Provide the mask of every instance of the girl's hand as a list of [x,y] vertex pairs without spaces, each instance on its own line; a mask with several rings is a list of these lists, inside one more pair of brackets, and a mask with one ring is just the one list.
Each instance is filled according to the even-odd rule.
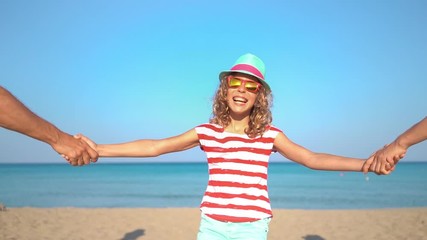
[[74,136],[77,139],[83,140],[85,142],[95,151],[97,151],[97,144],[93,141],[87,137],[82,134],[78,134]]

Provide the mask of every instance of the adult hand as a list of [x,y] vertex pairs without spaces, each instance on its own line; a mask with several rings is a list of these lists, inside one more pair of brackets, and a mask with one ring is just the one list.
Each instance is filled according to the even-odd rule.
[[406,153],[407,149],[406,149],[397,143],[395,142],[390,143],[392,144],[387,145],[382,149],[377,151],[375,155],[375,159],[376,163],[374,167],[376,172],[382,172],[386,171],[391,168],[394,168],[398,161],[404,157]]
[[65,133],[61,133],[56,142],[51,144],[53,149],[64,157],[71,165],[76,166],[80,166],[88,164],[91,162],[96,162],[98,159],[98,153],[92,148],[84,141],[76,138],[70,135]]
[[398,144],[394,142],[385,146],[381,149],[375,152],[364,164],[362,168],[363,172],[366,173],[370,171],[374,172],[379,175],[386,175],[390,173],[395,169],[395,165],[398,161],[404,157],[406,153],[406,149],[398,145]]
[[366,174],[369,172],[374,172],[378,175],[385,175],[389,174],[392,170],[390,171],[380,172],[376,172],[376,167],[375,169],[376,164],[376,160],[375,159],[376,153],[374,153],[365,161],[362,167],[362,171],[365,175]]
[[363,167],[363,172],[367,172],[369,170],[374,171],[377,173],[387,173],[395,168],[395,164],[406,155],[407,149],[413,145],[423,141],[427,139],[427,117],[426,117],[417,123],[400,135],[390,144],[379,150],[375,153],[375,157],[370,161],[366,162]]

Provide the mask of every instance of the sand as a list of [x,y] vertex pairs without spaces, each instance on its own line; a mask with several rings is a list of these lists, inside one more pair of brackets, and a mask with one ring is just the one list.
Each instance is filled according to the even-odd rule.
[[[9,208],[5,211],[0,211],[0,240],[21,239],[33,239],[54,240],[65,239],[76,240],[81,239],[102,240],[131,240],[196,239],[200,216],[199,210],[195,208]],[[352,210],[274,210],[274,216],[270,225],[269,240],[297,239],[302,240],[333,240],[337,239],[354,240],[378,240],[427,239],[427,208],[411,208],[407,209]]]

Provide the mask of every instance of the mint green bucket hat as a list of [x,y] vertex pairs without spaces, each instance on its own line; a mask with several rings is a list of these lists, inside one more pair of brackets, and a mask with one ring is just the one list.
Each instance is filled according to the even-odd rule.
[[251,53],[247,53],[239,57],[235,63],[231,68],[230,70],[222,71],[219,75],[220,80],[229,75],[233,73],[242,73],[256,77],[265,88],[266,88],[267,92],[271,92],[271,88],[265,80],[265,65],[263,61],[259,58]]

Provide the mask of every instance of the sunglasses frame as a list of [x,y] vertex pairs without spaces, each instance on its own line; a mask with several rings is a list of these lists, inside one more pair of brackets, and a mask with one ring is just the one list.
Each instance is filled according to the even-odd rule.
[[[262,85],[261,84],[257,82],[252,80],[248,80],[242,79],[238,77],[232,76],[234,75],[231,75],[227,76],[227,83],[229,88],[235,88],[235,89],[239,88],[243,85],[245,90],[249,92],[257,94],[260,89]],[[256,88],[255,90],[251,90],[247,88],[246,83],[249,83],[247,82],[254,83],[255,83],[257,87]],[[241,81],[239,86],[231,86],[231,79],[236,79]]]

